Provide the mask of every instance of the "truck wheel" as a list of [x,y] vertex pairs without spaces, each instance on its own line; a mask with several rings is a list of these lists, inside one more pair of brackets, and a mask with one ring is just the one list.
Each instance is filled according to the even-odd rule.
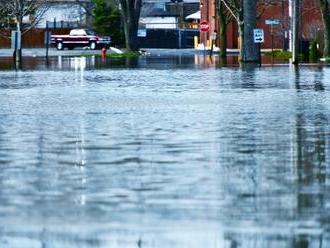
[[64,48],[63,44],[61,43],[63,42],[58,42],[56,45],[57,50],[63,50]]
[[89,47],[90,47],[91,50],[95,50],[96,48],[96,42],[91,42]]

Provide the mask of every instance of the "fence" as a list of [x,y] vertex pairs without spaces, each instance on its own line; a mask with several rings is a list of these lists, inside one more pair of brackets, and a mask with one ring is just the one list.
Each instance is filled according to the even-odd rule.
[[[199,30],[179,29],[147,29],[144,37],[139,37],[138,42],[139,46],[145,48],[194,48],[194,36],[199,36]],[[45,29],[32,29],[23,33],[22,40],[22,48],[39,48],[44,46]],[[6,30],[2,29],[0,32],[0,48],[10,48],[11,42],[10,38],[11,30]],[[54,34],[62,35],[60,34],[68,34],[72,28],[59,28],[53,29],[47,29]],[[3,37],[7,35],[7,38]]]
[[199,30],[181,29],[146,29],[145,37],[139,37],[138,42],[139,46],[143,48],[194,48],[194,36],[199,36]]
[[[44,45],[45,29],[31,29],[25,32],[23,30],[22,43],[22,47],[25,48],[38,48],[46,46]],[[3,29],[1,30],[0,31],[0,48],[10,48],[11,44],[10,35],[11,37],[11,30],[7,30]],[[52,32],[52,34],[67,34],[69,33],[71,29],[69,28],[63,28],[59,29],[50,29],[48,30]]]

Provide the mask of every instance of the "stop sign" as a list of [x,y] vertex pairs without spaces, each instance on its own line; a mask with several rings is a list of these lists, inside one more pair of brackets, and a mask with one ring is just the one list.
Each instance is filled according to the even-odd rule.
[[209,25],[208,21],[204,21],[206,20],[200,22],[200,31],[203,32],[208,32],[209,30]]

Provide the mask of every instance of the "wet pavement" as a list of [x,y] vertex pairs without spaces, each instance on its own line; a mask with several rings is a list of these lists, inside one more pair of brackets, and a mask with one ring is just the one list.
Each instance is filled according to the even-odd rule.
[[[93,50],[80,48],[76,48],[72,50],[65,49],[63,50],[58,50],[52,47],[48,51],[48,55],[52,57],[57,56],[74,56],[87,55],[101,54],[101,50]],[[194,49],[142,49],[142,51],[146,51],[149,55],[149,53],[157,55],[190,55],[195,54],[204,53],[204,51],[198,51]],[[31,49],[22,49],[22,57],[46,57],[46,48],[33,48]],[[0,57],[13,57],[13,49],[0,49]],[[117,50],[111,48],[106,51],[109,53],[115,53]],[[236,53],[236,50],[232,50],[231,53]],[[124,49],[118,49],[124,52]]]
[[231,58],[226,66],[215,57],[211,58],[200,55],[182,54],[152,54],[135,59],[116,59],[55,57],[46,62],[40,58],[26,59],[20,70],[14,70],[10,60],[0,59],[0,184],[0,247],[166,247],[257,248],[272,247],[305,248],[330,246],[330,127],[330,68],[322,65],[294,67],[287,65],[238,67],[236,58]]
[[[175,56],[181,55],[204,54],[204,51],[197,50],[193,49],[140,49],[152,54],[159,55],[177,55]],[[85,55],[101,53],[101,51],[97,50],[84,49],[80,48],[76,48],[72,50],[65,49],[60,51],[56,49],[52,47],[48,49],[49,56],[78,56],[82,54],[87,54]],[[46,48],[32,48],[26,49],[22,49],[22,55],[26,57],[46,57]],[[8,49],[0,49],[0,57],[11,57],[13,54],[13,49],[6,48]],[[238,54],[238,49],[228,49],[228,54]],[[109,48],[108,52],[114,52],[117,50]],[[205,51],[206,54],[209,54],[209,51]],[[125,51],[125,49],[118,49],[122,51]]]

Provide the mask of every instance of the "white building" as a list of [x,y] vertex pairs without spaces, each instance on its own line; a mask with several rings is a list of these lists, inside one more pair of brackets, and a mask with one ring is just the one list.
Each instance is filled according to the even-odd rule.
[[39,28],[45,28],[47,21],[50,27],[64,27],[68,25],[72,25],[81,26],[85,25],[88,17],[87,13],[87,9],[91,4],[91,0],[81,0],[78,2],[75,0],[52,0],[47,9],[43,14],[41,19],[36,26]]

